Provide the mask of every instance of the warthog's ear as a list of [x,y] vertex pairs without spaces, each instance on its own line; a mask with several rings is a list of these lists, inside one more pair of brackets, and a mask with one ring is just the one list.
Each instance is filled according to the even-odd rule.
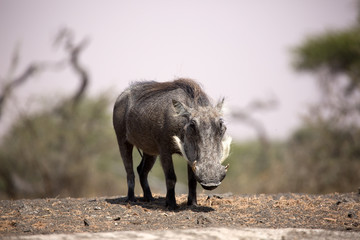
[[186,106],[185,106],[180,102],[176,100],[173,99],[172,102],[174,108],[177,115],[188,117],[190,114]]
[[216,109],[221,112],[222,112],[225,98],[221,98],[223,99],[220,99],[216,106]]

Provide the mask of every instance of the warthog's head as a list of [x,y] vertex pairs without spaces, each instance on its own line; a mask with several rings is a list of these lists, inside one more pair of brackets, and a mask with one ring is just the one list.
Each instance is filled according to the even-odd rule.
[[228,166],[223,166],[222,162],[228,157],[230,149],[231,137],[225,135],[226,127],[222,118],[222,112],[223,100],[218,103],[215,107],[211,106],[200,107],[192,108],[187,106],[179,101],[173,100],[173,105],[178,116],[185,117],[186,123],[180,136],[174,136],[174,139],[184,158],[187,160],[193,171],[197,180],[205,190],[210,190],[214,189],[221,184],[221,181],[225,178]]

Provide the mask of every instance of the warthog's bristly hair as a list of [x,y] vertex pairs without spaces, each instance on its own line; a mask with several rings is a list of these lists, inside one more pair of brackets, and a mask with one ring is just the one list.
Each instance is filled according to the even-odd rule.
[[198,83],[190,79],[181,78],[171,82],[146,82],[151,84],[144,84],[144,82],[136,82],[131,86],[135,86],[142,83],[143,87],[142,95],[137,99],[141,101],[146,101],[151,97],[170,91],[178,89],[182,89],[186,93],[189,98],[193,99],[195,104],[201,106],[208,106],[210,103],[208,96],[203,91]]

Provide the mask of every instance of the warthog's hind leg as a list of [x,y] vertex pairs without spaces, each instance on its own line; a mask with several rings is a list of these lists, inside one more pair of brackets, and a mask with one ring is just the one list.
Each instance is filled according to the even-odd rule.
[[127,178],[128,192],[126,201],[134,202],[136,201],[134,193],[135,181],[135,175],[133,169],[133,160],[132,155],[133,145],[126,141],[124,142],[119,142],[119,147],[121,155],[124,165],[127,175]]
[[141,162],[137,168],[137,172],[138,172],[140,178],[140,182],[143,190],[144,200],[148,202],[153,201],[154,199],[152,196],[152,195],[148,182],[148,174],[149,172],[152,168],[156,160],[156,156],[152,156],[145,153],[144,152],[142,158]]

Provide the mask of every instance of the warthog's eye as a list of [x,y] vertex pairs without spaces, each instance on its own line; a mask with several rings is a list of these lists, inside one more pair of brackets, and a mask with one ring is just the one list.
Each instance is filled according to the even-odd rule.
[[191,120],[189,124],[190,127],[194,129],[196,129],[196,121],[195,120]]
[[197,129],[197,125],[195,120],[191,120],[189,123],[188,127],[189,131],[192,131],[190,132],[195,133]]
[[226,127],[224,123],[224,120],[221,118],[220,117],[219,124],[220,134],[223,135],[224,135],[225,132],[227,128]]

